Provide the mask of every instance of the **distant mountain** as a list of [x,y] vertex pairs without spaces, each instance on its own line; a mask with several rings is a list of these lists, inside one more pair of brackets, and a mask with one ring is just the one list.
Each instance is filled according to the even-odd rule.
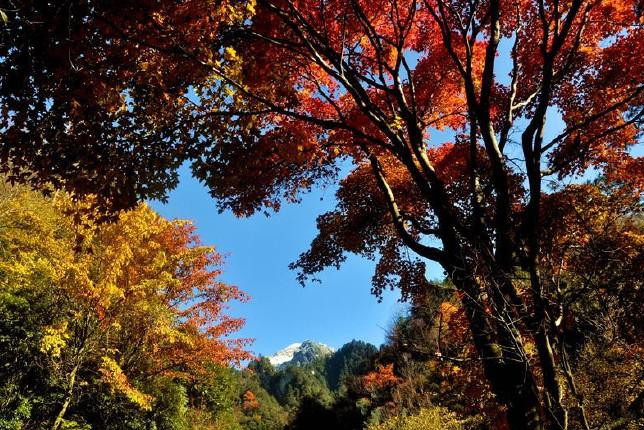
[[336,351],[329,346],[316,342],[307,340],[307,341],[292,344],[272,355],[267,358],[273,366],[277,368],[281,368],[289,364],[305,365],[320,357],[324,357],[332,354]]

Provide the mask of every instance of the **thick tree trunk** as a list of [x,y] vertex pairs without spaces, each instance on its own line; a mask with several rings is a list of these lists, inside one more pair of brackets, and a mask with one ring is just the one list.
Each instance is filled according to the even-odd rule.
[[464,280],[455,280],[456,285],[461,287],[466,292],[463,302],[465,308],[477,351],[482,360],[486,376],[499,402],[507,407],[507,420],[511,430],[544,430],[544,424],[541,403],[536,381],[528,363],[522,359],[523,351],[515,351],[519,346],[513,338],[513,333],[497,324],[493,324],[474,294],[469,294],[474,292],[476,287],[463,285]]
[[[502,379],[507,378],[515,381],[507,390],[509,397],[505,402],[508,407],[507,417],[510,428],[514,430],[540,430],[544,429],[544,424],[541,415],[541,406],[536,383],[530,369],[525,367],[519,363],[514,363],[510,365],[500,366],[498,378]],[[525,377],[525,380],[515,379]]]

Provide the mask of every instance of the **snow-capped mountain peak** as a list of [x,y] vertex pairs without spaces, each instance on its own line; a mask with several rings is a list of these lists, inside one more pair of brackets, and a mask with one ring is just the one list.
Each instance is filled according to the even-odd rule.
[[292,360],[293,356],[298,349],[303,343],[294,343],[289,345],[281,350],[270,356],[268,358],[271,364],[276,367],[291,360]]
[[268,357],[268,359],[273,366],[277,367],[281,367],[287,364],[293,363],[298,365],[305,364],[312,361],[316,358],[332,354],[335,351],[331,347],[317,342],[309,341],[305,341],[300,343],[294,343]]

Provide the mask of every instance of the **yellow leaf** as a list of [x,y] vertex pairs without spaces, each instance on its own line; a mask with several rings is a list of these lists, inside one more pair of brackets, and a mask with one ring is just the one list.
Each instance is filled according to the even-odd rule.
[[228,61],[233,61],[237,59],[238,58],[237,53],[235,49],[231,47],[226,47],[224,51],[224,59]]

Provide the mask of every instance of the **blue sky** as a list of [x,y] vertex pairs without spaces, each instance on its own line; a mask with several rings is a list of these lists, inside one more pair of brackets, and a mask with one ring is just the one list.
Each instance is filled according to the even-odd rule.
[[[316,233],[315,220],[317,215],[334,207],[334,188],[318,189],[304,196],[301,204],[284,204],[280,212],[269,217],[259,214],[249,218],[237,218],[228,212],[219,215],[213,200],[203,186],[191,176],[188,167],[181,170],[181,184],[170,193],[168,203],[150,202],[151,206],[165,217],[193,220],[204,244],[214,245],[220,253],[227,254],[223,280],[238,286],[252,296],[251,302],[234,305],[230,312],[234,315],[246,318],[246,326],[240,333],[241,337],[255,338],[252,350],[255,354],[269,355],[289,344],[309,339],[321,342],[336,348],[353,339],[359,339],[378,345],[384,341],[386,330],[395,316],[404,310],[404,305],[398,302],[399,293],[387,292],[380,304],[370,292],[370,280],[373,273],[373,262],[352,255],[339,271],[331,269],[321,274],[322,284],[312,283],[304,288],[295,280],[296,273],[288,269],[288,264],[296,259],[301,252],[305,251]],[[437,269],[432,275],[439,277],[443,274]]]

